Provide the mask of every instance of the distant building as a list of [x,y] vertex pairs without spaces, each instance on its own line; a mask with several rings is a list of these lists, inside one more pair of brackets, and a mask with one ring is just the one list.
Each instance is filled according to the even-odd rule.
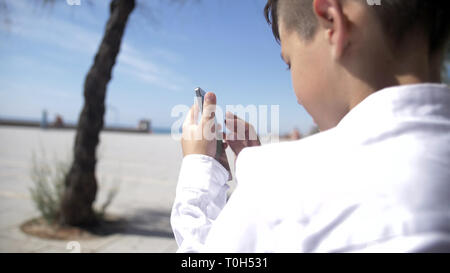
[[62,116],[58,114],[55,119],[54,126],[56,128],[63,128],[64,126],[64,122]]
[[141,120],[140,120],[138,124],[138,128],[140,131],[144,131],[150,133],[152,132],[151,127],[151,121],[147,119],[143,119]]
[[48,114],[47,110],[43,110],[42,113],[41,122],[40,127],[46,129],[48,126]]

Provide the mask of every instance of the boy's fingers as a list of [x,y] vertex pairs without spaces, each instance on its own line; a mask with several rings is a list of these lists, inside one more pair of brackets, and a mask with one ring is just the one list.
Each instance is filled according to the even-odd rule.
[[226,129],[227,127],[230,131],[235,132],[237,131],[237,127],[239,119],[238,117],[229,112],[227,112],[225,121]]
[[[247,122],[235,115],[230,112],[226,112],[226,118],[225,120],[227,128],[233,131],[234,131],[237,126],[236,125],[244,126],[248,126],[249,125]],[[234,130],[233,129],[232,125],[233,127],[234,125]]]
[[193,123],[197,123],[199,112],[199,106],[197,102],[195,102],[193,106],[193,114],[192,121]]
[[195,105],[196,104],[192,105],[188,112],[186,116],[186,118],[183,124],[184,125],[188,125],[195,124]]
[[217,122],[214,126],[215,128],[214,132],[218,133],[216,135],[217,140],[223,140],[222,134],[219,133],[222,132],[222,125],[218,123]]
[[228,111],[226,113],[226,118],[229,119],[239,119],[239,117],[238,117],[232,113]]
[[230,112],[226,112],[226,118],[225,123],[227,128],[232,132],[236,134],[239,140],[257,140],[257,135],[252,125],[243,120]]
[[242,141],[236,141],[236,136],[234,133],[230,133],[226,135],[226,141],[228,145],[235,154],[237,156],[244,147]]
[[206,122],[215,117],[216,99],[215,93],[209,92],[205,95],[203,111],[202,116],[202,121],[205,122]]
[[194,103],[189,110],[185,120],[184,125],[189,125],[196,124],[197,122],[199,112],[199,108],[197,104],[198,103]]
[[248,133],[250,126],[250,124],[249,124],[243,120],[235,116],[233,117],[236,117],[232,119],[228,119],[229,115],[225,121],[226,126],[228,129],[230,131],[237,135],[238,140],[246,140],[248,137]]
[[224,135],[226,141],[229,143],[233,142],[237,140],[236,134],[232,132]]

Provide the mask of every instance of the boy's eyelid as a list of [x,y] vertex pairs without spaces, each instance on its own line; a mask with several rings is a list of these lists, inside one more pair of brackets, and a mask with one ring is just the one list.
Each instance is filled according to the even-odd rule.
[[283,55],[283,53],[281,53],[280,56],[284,63],[286,63],[287,67],[288,65],[287,70],[289,70],[291,69],[291,66],[289,62],[287,62]]
[[280,52],[280,56],[284,63],[285,61],[286,65],[288,63],[284,57],[282,52],[281,54]]

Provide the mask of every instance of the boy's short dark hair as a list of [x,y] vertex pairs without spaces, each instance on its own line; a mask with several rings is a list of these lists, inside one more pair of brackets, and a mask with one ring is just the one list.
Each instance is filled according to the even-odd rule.
[[[450,0],[381,0],[381,5],[369,5],[368,0],[352,0],[355,1],[362,1],[370,7],[379,19],[384,30],[387,35],[395,44],[399,42],[416,27],[422,28],[428,36],[430,54],[434,53],[438,50],[442,49],[448,41],[450,30]],[[268,23],[272,25],[272,30],[275,37],[279,43],[280,37],[278,28],[279,18],[281,16],[287,29],[297,31],[300,36],[307,40],[312,38],[316,31],[317,27],[317,21],[314,14],[312,4],[314,0],[268,0],[264,10],[264,14]]]

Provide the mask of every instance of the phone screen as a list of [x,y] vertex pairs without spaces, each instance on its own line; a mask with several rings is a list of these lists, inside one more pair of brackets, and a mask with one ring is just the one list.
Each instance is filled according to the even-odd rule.
[[206,92],[202,89],[199,87],[195,89],[195,91],[197,102],[198,103],[200,112],[202,113],[203,111],[204,98],[206,94]]

